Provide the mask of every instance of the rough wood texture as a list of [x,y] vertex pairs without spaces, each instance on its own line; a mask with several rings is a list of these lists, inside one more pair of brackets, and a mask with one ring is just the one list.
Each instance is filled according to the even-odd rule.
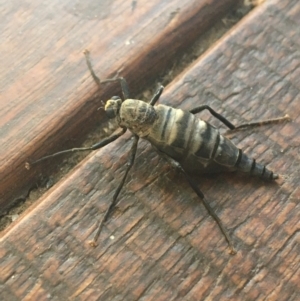
[[[163,95],[160,102],[187,109],[206,102],[237,124],[247,121],[275,117],[289,113],[293,120],[289,123],[273,125],[234,134],[233,140],[250,155],[265,163],[281,175],[281,179],[274,183],[265,183],[257,179],[228,174],[199,178],[200,186],[233,237],[238,253],[234,256],[229,255],[226,243],[218,228],[181,176],[172,171],[145,142],[140,143],[137,159],[121,197],[122,201],[102,233],[99,246],[93,250],[87,243],[95,231],[95,221],[106,208],[123,174],[130,144],[128,135],[103,149],[94,153],[54,188],[26,215],[2,237],[0,247],[1,260],[0,293],[3,300],[252,300],[299,300],[300,281],[299,268],[300,241],[299,232],[299,169],[300,118],[299,93],[300,36],[299,26],[300,10],[297,0],[282,1],[276,0],[266,2],[245,19],[210,51],[170,85]],[[202,117],[219,126],[217,122],[206,113]]]
[[[16,198],[22,197],[36,181],[41,170],[53,170],[54,163],[38,167],[28,173],[24,168],[24,162],[29,159],[40,157],[46,153],[50,153],[63,147],[78,146],[88,131],[98,123],[101,115],[97,109],[100,105],[96,92],[97,88],[89,74],[82,52],[87,47],[92,53],[94,66],[102,78],[116,75],[118,71],[127,78],[133,90],[141,89],[146,81],[156,76],[171,62],[175,55],[189,45],[232,4],[235,0],[191,1],[138,1],[134,8],[131,1],[96,1],[53,1],[46,5],[40,1],[32,1],[26,3],[15,1],[3,1],[1,23],[3,28],[1,38],[1,64],[0,137],[1,141],[0,162],[1,185],[0,190],[0,204],[3,208]],[[103,87],[101,99],[106,99],[116,88],[112,85]]]

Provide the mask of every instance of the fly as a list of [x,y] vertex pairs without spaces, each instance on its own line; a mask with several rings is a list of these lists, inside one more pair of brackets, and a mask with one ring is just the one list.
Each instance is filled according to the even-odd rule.
[[[236,253],[231,239],[227,231],[194,180],[189,174],[194,173],[207,173],[227,171],[239,171],[268,180],[276,180],[278,175],[245,154],[242,150],[238,148],[227,138],[220,134],[219,130],[194,115],[206,109],[231,130],[260,125],[289,119],[289,115],[279,118],[244,124],[236,127],[223,116],[207,105],[203,105],[187,111],[160,104],[155,106],[163,91],[163,85],[158,88],[149,103],[140,100],[130,99],[128,86],[126,80],[122,77],[99,80],[92,67],[87,49],[84,53],[89,70],[96,84],[101,88],[101,84],[118,81],[121,85],[124,101],[118,96],[114,96],[106,102],[105,109],[108,118],[116,120],[120,128],[118,132],[89,147],[75,148],[62,151],[41,158],[31,163],[31,165],[52,157],[71,152],[96,150],[107,145],[122,136],[129,129],[133,134],[133,141],[126,170],[121,182],[115,192],[112,200],[103,217],[99,220],[97,230],[93,239],[90,244],[95,246],[104,225],[117,202],[118,197],[126,180],[128,174],[134,162],[139,138],[147,139],[159,154],[173,167],[182,173],[194,191],[202,201],[208,212],[215,220],[228,243],[231,254]],[[26,167],[30,169],[30,164],[26,162]]]

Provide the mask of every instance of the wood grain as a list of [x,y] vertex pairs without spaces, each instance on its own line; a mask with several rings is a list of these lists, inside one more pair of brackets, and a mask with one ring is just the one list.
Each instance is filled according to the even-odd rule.
[[82,52],[86,48],[91,51],[96,70],[102,78],[113,76],[119,71],[129,82],[133,92],[143,89],[146,82],[154,78],[170,64],[175,57],[187,47],[233,4],[235,0],[217,1],[162,1],[139,1],[133,8],[132,1],[90,1],[57,1],[47,5],[38,0],[20,4],[18,1],[3,2],[2,34],[1,53],[1,67],[0,130],[1,147],[0,154],[0,172],[1,176],[0,197],[1,208],[6,207],[16,198],[24,197],[30,188],[38,179],[41,171],[51,173],[56,164],[47,163],[29,172],[24,169],[25,162],[33,158],[38,158],[53,151],[80,145],[88,132],[104,117],[97,109],[101,104],[99,99],[104,99],[116,92],[116,85],[105,86],[100,94],[87,69]]
[[[300,12],[297,0],[282,1],[274,0],[266,2],[250,14],[224,38],[169,85],[159,102],[187,109],[203,103],[209,104],[235,124],[289,114],[293,121],[288,123],[272,125],[232,134],[233,141],[250,155],[280,174],[281,178],[275,184],[232,173],[198,178],[200,187],[232,235],[238,253],[234,256],[229,255],[227,245],[217,226],[181,176],[168,167],[156,154],[146,142],[141,141],[136,161],[121,197],[121,202],[105,227],[98,247],[94,249],[87,245],[95,230],[95,222],[99,217],[99,212],[104,212],[123,174],[130,145],[130,134],[100,150],[94,152],[57,185],[48,191],[35,207],[4,234],[0,243],[1,295],[3,300],[252,300],[298,300],[300,288],[299,259],[300,250],[299,237],[299,169],[300,116],[299,93],[300,33],[299,28]],[[207,114],[200,114],[202,118],[219,127],[219,123]]]

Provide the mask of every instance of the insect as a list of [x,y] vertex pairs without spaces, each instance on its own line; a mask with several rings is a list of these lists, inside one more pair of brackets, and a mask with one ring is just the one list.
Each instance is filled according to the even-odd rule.
[[[278,175],[247,156],[228,139],[220,134],[219,130],[194,115],[206,109],[231,130],[289,119],[288,115],[280,118],[245,124],[236,127],[224,117],[206,104],[187,111],[160,104],[155,106],[163,91],[163,86],[159,87],[149,103],[140,100],[130,99],[128,86],[126,80],[122,77],[100,80],[93,70],[89,56],[89,52],[85,51],[86,62],[93,78],[99,87],[105,83],[118,81],[121,85],[124,101],[118,96],[114,96],[106,102],[105,109],[108,118],[117,120],[120,130],[116,133],[89,147],[77,148],[66,150],[41,158],[31,163],[31,165],[52,157],[70,152],[95,150],[105,146],[122,136],[129,129],[133,134],[133,141],[126,170],[121,182],[115,192],[112,200],[103,217],[99,221],[97,232],[90,244],[95,246],[104,225],[117,202],[118,197],[135,159],[139,138],[143,138],[149,141],[156,150],[169,164],[182,173],[194,191],[202,200],[205,207],[216,222],[227,241],[232,255],[236,252],[229,234],[192,177],[192,173],[200,173],[228,171],[239,171],[270,180],[278,179]],[[29,162],[26,167],[29,168]]]

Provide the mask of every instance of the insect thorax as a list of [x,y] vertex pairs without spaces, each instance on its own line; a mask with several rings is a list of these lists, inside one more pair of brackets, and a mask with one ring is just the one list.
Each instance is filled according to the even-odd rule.
[[154,107],[145,102],[139,100],[131,99],[126,99],[122,104],[119,114],[119,118],[120,118],[119,122],[120,126],[125,126],[134,133],[141,137],[144,137],[148,135],[151,128],[157,118],[157,115]]

